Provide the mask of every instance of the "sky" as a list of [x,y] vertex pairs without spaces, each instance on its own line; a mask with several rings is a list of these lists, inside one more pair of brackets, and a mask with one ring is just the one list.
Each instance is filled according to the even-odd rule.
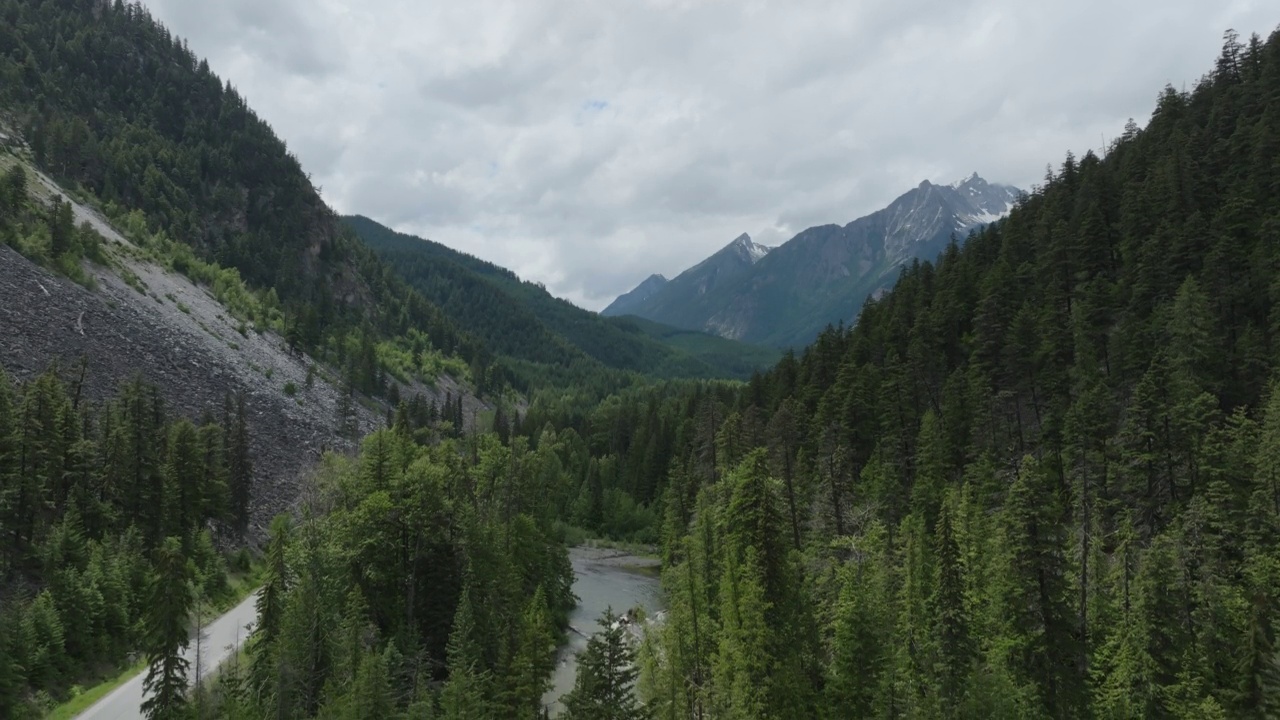
[[1268,36],[1280,22],[1274,0],[707,0],[260,0],[145,0],[150,10],[237,89],[295,153],[329,204],[500,264],[585,308],[598,310],[654,272],[672,277],[745,232],[763,244],[778,245],[810,225],[849,222],[884,206],[922,180],[950,183],[976,171],[988,180],[1029,189],[1066,155],[1104,147],[1131,117],[1143,125],[1164,85],[1188,89],[1211,68],[1227,28]]

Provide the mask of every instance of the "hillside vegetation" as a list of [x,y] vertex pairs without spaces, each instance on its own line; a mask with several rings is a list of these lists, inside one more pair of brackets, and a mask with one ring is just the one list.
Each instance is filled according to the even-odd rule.
[[3,0],[0,13],[0,108],[26,141],[31,160],[72,192],[90,195],[117,224],[192,249],[196,258],[235,271],[252,288],[271,293],[286,337],[295,346],[342,367],[358,389],[379,393],[379,369],[358,354],[374,340],[405,336],[413,327],[435,351],[475,367],[482,386],[491,370],[497,386],[503,381],[487,350],[407,286],[371,253],[323,202],[294,156],[230,85],[220,79],[139,5],[99,0],[25,2]]

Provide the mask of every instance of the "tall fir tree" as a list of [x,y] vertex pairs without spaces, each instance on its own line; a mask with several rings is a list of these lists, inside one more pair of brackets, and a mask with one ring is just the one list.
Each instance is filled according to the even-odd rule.
[[169,537],[154,552],[154,572],[148,597],[148,614],[146,638],[146,653],[148,669],[144,682],[145,698],[140,709],[149,720],[180,720],[186,718],[189,710],[187,697],[189,661],[183,655],[189,644],[189,618],[193,605],[193,589],[194,569],[183,553],[181,541],[175,537]]

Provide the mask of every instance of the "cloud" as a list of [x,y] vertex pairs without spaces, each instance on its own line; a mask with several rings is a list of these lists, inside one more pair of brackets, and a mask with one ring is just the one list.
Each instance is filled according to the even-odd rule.
[[1211,67],[1225,29],[1270,34],[1280,14],[1259,0],[1080,1],[966,0],[792,0],[640,0],[624,3],[483,0],[467,3],[419,3],[412,0],[226,0],[215,3],[151,0],[150,10],[234,85],[289,144],[331,204],[494,261],[587,308],[598,309],[655,271],[673,277],[744,231],[775,245],[813,224],[844,223],[879,208],[923,179],[947,183],[976,170],[989,180],[1031,186],[1070,149],[1079,154],[1117,136],[1128,118],[1145,119],[1163,85],[1189,86]]

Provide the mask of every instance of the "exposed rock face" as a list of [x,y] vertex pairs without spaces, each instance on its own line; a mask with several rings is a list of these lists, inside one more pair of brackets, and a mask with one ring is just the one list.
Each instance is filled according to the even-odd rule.
[[[82,400],[99,405],[114,397],[120,385],[138,375],[159,388],[171,414],[198,420],[206,412],[220,420],[226,394],[245,392],[255,477],[251,502],[250,540],[262,539],[273,516],[290,508],[300,495],[304,477],[325,450],[350,451],[356,445],[342,434],[342,392],[327,380],[323,367],[307,382],[312,359],[289,351],[283,339],[274,333],[239,332],[240,325],[213,296],[184,277],[126,255],[126,241],[90,209],[76,205],[77,220],[91,222],[106,238],[119,264],[137,276],[146,294],[127,284],[116,269],[90,267],[98,287],[91,291],[36,265],[0,244],[0,365],[12,376],[26,381],[56,363],[66,377],[86,359]],[[438,402],[449,392],[455,399],[461,392],[468,421],[487,407],[449,378],[440,378],[434,388],[416,387],[403,392],[421,392]],[[360,436],[382,424],[384,408],[366,398],[353,398],[349,405]],[[284,390],[291,383],[294,396]]]

